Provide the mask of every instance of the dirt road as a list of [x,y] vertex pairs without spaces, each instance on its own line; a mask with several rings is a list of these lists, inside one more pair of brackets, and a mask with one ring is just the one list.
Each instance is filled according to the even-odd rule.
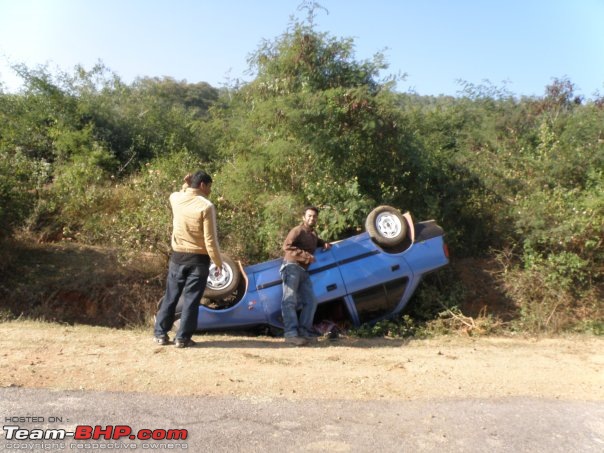
[[324,340],[311,347],[297,348],[286,346],[278,338],[225,335],[199,335],[194,338],[199,344],[190,350],[152,344],[150,332],[16,321],[0,324],[2,347],[0,351],[0,387],[26,387],[65,390],[125,391],[169,395],[224,396],[242,398],[257,398],[365,400],[417,400],[421,399],[530,397],[567,400],[604,401],[604,339],[582,336],[559,338],[495,338],[441,337],[436,339],[407,341],[380,339],[362,340],[345,338],[334,341]]

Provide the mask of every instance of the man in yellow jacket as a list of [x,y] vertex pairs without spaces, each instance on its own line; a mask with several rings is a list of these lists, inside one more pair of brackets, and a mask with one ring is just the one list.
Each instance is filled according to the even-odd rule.
[[215,263],[217,277],[222,272],[222,259],[217,237],[216,214],[215,206],[208,199],[211,192],[212,178],[205,172],[201,170],[191,175],[187,175],[182,191],[173,193],[169,197],[173,215],[173,231],[171,239],[172,253],[170,259],[165,294],[156,316],[154,331],[154,341],[162,346],[170,343],[168,334],[174,323],[176,307],[182,294],[184,293],[180,326],[175,336],[175,346],[181,348],[191,346],[195,344],[191,338],[197,327],[200,300],[203,295],[209,274],[210,259]]

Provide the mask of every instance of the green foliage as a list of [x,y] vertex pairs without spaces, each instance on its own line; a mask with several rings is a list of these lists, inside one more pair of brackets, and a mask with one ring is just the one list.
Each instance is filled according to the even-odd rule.
[[604,236],[604,180],[602,171],[589,171],[586,190],[558,188],[541,190],[528,195],[518,203],[517,219],[515,224],[518,234],[523,238],[524,246],[523,258],[527,269],[538,267],[549,270],[547,279],[556,281],[560,288],[567,290],[583,288],[587,285],[602,278],[599,270],[604,264],[604,253],[601,240]]
[[258,236],[261,242],[263,251],[267,252],[269,256],[276,257],[282,255],[282,249],[283,239],[287,234],[292,225],[300,222],[301,215],[296,216],[299,210],[297,209],[298,201],[295,196],[287,194],[274,196],[266,195],[259,200],[259,204],[263,206],[258,232]]
[[437,274],[428,276],[420,285],[406,309],[413,318],[423,322],[433,319],[446,310],[453,309],[462,305],[464,298],[464,289],[460,283],[458,276],[453,272],[451,268],[445,268]]
[[50,165],[43,160],[29,159],[19,150],[13,152],[0,148],[0,238],[8,236],[26,220],[35,206],[37,195],[50,176]]
[[404,315],[398,320],[386,320],[380,321],[374,324],[364,324],[357,329],[352,330],[350,334],[357,337],[364,338],[383,337],[400,339],[418,336],[421,331],[414,320],[409,315]]
[[551,189],[545,188],[527,196],[518,203],[517,231],[522,239],[522,252],[519,258],[521,266],[517,266],[506,274],[504,284],[510,296],[520,308],[520,316],[517,323],[520,329],[538,332],[579,329],[583,319],[601,320],[604,315],[602,301],[602,267],[604,263],[604,253],[602,245],[604,222],[604,201],[602,170],[587,169],[584,178],[585,189],[558,187]]
[[116,176],[129,173],[151,158],[182,149],[187,149],[208,159],[211,149],[204,133],[203,120],[210,106],[218,98],[218,91],[205,84],[188,84],[170,79],[140,79],[130,86],[125,85],[100,62],[89,71],[77,66],[72,76],[63,72],[53,77],[44,66],[33,71],[23,66],[18,69],[27,87],[23,95],[0,95],[0,118],[2,122],[0,141],[5,147],[22,149],[28,157],[45,159],[50,162],[68,158],[70,154],[94,145],[110,152],[119,163]]
[[310,205],[317,205],[323,208],[320,215],[321,220],[320,233],[321,237],[327,240],[335,240],[351,234],[356,234],[362,230],[366,216],[375,206],[369,197],[361,192],[357,176],[339,183],[327,175],[322,180],[305,182],[304,187]]
[[310,93],[342,87],[361,87],[378,88],[375,79],[381,70],[387,67],[381,54],[377,54],[372,61],[358,62],[354,60],[354,47],[352,39],[340,39],[332,37],[325,33],[317,33],[311,22],[293,21],[289,30],[274,41],[265,41],[249,59],[250,67],[259,74],[253,84],[258,95],[263,97],[287,95],[296,92],[304,91]]
[[575,325],[574,330],[575,332],[584,333],[590,334],[598,336],[604,336],[604,322],[600,319],[590,320],[592,319],[587,319],[579,322]]
[[[399,202],[404,191],[401,177],[405,175],[404,131],[397,126],[402,121],[396,110],[390,84],[381,84],[374,78],[385,66],[379,54],[372,61],[358,62],[353,59],[352,40],[339,40],[315,31],[310,24],[294,22],[290,30],[271,43],[264,43],[251,60],[258,73],[257,79],[230,95],[229,109],[213,109],[212,128],[221,131],[220,153],[225,162],[217,178],[220,183],[229,206],[236,206],[238,215],[247,220],[240,222],[246,233],[236,231],[232,223],[229,233],[247,241],[233,240],[230,245],[258,259],[276,255],[284,235],[293,225],[284,223],[297,217],[305,203],[321,207],[322,235],[327,239],[335,239],[359,230],[366,215],[377,203],[385,201]],[[260,224],[259,228],[248,232],[249,221]],[[288,209],[297,215],[278,213],[281,209]]]
[[103,205],[102,201],[107,195],[103,189],[107,187],[111,172],[111,169],[115,167],[115,158],[105,150],[98,148],[86,153],[73,155],[67,162],[56,165],[54,183],[51,190],[51,195],[57,204],[61,207],[63,220],[69,225],[76,228],[85,223],[87,218],[97,212]]
[[[604,315],[601,300],[601,295],[596,287],[580,290],[564,287],[565,281],[556,277],[560,274],[551,261],[543,261],[537,264],[532,264],[530,269],[523,269],[515,268],[509,271],[504,282],[505,289],[510,298],[519,306],[519,316],[513,320],[511,327],[516,330],[534,333],[552,332],[556,333],[568,330],[579,330],[585,319],[589,319],[600,323]],[[567,269],[570,263],[566,261],[565,265]]]
[[183,179],[187,171],[194,171],[198,168],[205,168],[210,171],[207,165],[203,165],[197,157],[186,151],[183,151],[160,157],[146,164],[138,174],[120,184],[116,184],[110,192],[105,192],[108,198],[104,199],[101,207],[82,223],[81,233],[91,242],[108,244],[124,249],[154,251],[168,253],[171,233],[171,214],[168,197],[171,192],[181,190]]

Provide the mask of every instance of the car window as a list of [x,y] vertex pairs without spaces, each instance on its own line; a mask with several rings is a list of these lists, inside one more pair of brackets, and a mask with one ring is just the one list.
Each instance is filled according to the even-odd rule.
[[402,297],[408,281],[407,277],[398,279],[357,292],[352,295],[359,319],[360,324],[383,317],[392,313],[400,301]]

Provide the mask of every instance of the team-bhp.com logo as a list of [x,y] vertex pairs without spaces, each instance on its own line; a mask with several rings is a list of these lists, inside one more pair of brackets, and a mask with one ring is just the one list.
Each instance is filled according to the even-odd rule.
[[186,440],[188,435],[188,430],[184,429],[141,429],[135,432],[129,425],[114,425],[100,426],[78,425],[73,432],[62,429],[30,429],[21,428],[18,426],[8,425],[3,427],[6,440],[22,441],[37,440],[49,440],[51,441],[73,439],[74,440],[111,440],[115,441],[130,440],[153,441],[164,440]]

